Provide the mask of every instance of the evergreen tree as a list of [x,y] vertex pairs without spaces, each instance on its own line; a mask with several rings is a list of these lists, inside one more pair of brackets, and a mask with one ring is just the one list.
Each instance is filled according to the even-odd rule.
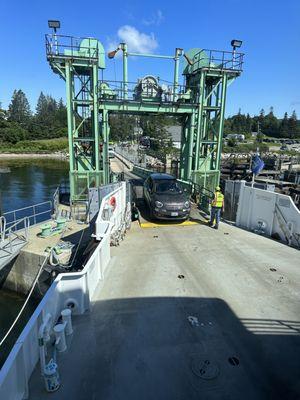
[[12,97],[11,102],[9,105],[8,112],[8,120],[13,122],[22,123],[27,123],[31,117],[31,113],[30,106],[25,94],[22,90],[15,90],[13,93]]
[[251,119],[249,113],[246,117],[243,113],[242,115],[240,109],[238,113],[238,114],[235,115],[229,118],[228,119],[225,123],[226,130],[225,128],[224,131],[227,135],[229,133],[244,134],[250,134],[251,130]]
[[268,136],[277,137],[279,133],[278,128],[278,121],[273,112],[273,107],[270,107],[270,111],[262,120],[260,128],[262,133]]
[[51,95],[46,95],[42,92],[41,92],[37,102],[36,111],[34,122],[30,128],[30,132],[37,135],[37,137],[42,138],[48,138],[64,136],[66,134],[66,130],[60,128],[65,128],[67,120],[66,109],[64,105],[62,99],[59,106],[55,99]]
[[172,139],[166,128],[171,122],[166,116],[162,115],[157,115],[153,116],[142,116],[140,119],[140,124],[143,131],[143,136],[149,136],[151,140],[151,148],[154,150],[158,150],[165,152],[172,144]]
[[250,116],[248,112],[247,114],[246,117],[246,133],[249,134],[252,132],[252,121]]
[[284,117],[281,121],[279,129],[279,136],[282,137],[288,137],[289,135],[289,125],[288,116],[287,112],[285,112]]
[[288,126],[288,136],[291,138],[297,137],[299,132],[298,128],[297,117],[295,110],[294,110],[292,114],[288,119],[287,128]]
[[55,119],[55,115],[57,110],[58,109],[56,100],[51,96],[47,95],[46,97],[47,101],[47,109],[48,115],[49,115],[51,119]]
[[129,115],[112,115],[109,120],[110,126],[110,136],[111,140],[116,141],[123,141],[132,140],[135,123],[135,120],[133,116]]
[[38,121],[43,121],[47,116],[47,99],[45,95],[41,92],[37,102],[36,111],[36,112],[35,116]]
[[67,109],[64,103],[62,98],[61,97],[57,105],[56,117],[58,122],[60,126],[64,128],[67,127]]
[[262,121],[265,116],[265,112],[263,108],[262,108],[259,113],[259,117],[261,121]]

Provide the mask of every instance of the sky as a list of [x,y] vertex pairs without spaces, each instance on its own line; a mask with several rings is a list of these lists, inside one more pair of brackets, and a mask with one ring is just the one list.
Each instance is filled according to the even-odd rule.
[[[57,98],[65,98],[65,82],[52,72],[46,60],[44,38],[44,34],[50,32],[47,23],[48,19],[57,19],[61,21],[60,34],[84,37],[94,37],[100,40],[107,51],[123,41],[127,42],[131,51],[173,55],[176,47],[182,48],[186,51],[191,48],[230,50],[230,41],[235,38],[243,40],[241,51],[245,52],[244,72],[230,87],[228,91],[226,115],[232,115],[240,109],[242,113],[258,114],[262,107],[267,113],[272,105],[276,116],[282,117],[286,110],[290,115],[294,109],[300,119],[300,0],[199,0],[186,2],[176,0],[128,1],[64,0],[39,1],[31,0],[3,0],[0,10],[1,59],[0,66],[0,100],[2,107],[7,108],[14,89],[22,89],[27,96],[34,112],[37,99],[41,91]],[[166,60],[155,61],[143,58],[131,58],[129,62],[129,80],[134,81],[147,74],[158,76],[162,79],[171,81],[173,74],[173,62]],[[107,60],[104,76],[107,79],[121,79],[121,59],[116,57],[115,61]]]

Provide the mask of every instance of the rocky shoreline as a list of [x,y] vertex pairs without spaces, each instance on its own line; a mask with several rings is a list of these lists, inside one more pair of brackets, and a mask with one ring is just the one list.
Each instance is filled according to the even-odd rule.
[[0,153],[0,160],[3,159],[19,159],[17,158],[23,159],[28,158],[26,159],[41,158],[53,158],[57,159],[66,160],[68,159],[68,154],[61,152],[56,152],[52,153]]

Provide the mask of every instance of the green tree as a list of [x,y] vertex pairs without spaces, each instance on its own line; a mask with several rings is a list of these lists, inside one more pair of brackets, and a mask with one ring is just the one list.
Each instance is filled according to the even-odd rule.
[[224,128],[224,133],[227,134],[234,133],[239,134],[243,134],[247,136],[251,133],[251,118],[249,114],[246,115],[242,114],[240,108],[238,114],[234,115],[226,120],[225,119]]
[[43,92],[41,92],[37,102],[36,111],[35,116],[37,121],[43,121],[47,116],[47,106],[48,104],[47,99]]
[[29,103],[27,98],[25,94],[22,90],[15,90],[13,93],[11,101],[9,105],[8,112],[8,120],[14,122],[21,123],[23,124],[28,122],[31,116],[31,112]]
[[262,143],[264,136],[264,135],[261,131],[259,132],[258,133],[256,137],[256,141],[259,143]]
[[295,110],[294,110],[291,115],[288,119],[287,128],[288,126],[288,136],[291,138],[295,138],[298,136],[299,132],[298,124],[297,120],[297,116]]
[[58,103],[51,95],[45,95],[42,91],[37,101],[36,112],[34,119],[28,128],[30,137],[35,136],[40,139],[45,138],[53,138],[57,137],[66,136],[67,130],[67,111],[62,99]]
[[265,116],[265,112],[263,108],[262,108],[259,113],[259,118],[260,122],[262,122]]
[[130,115],[125,115],[119,114],[121,115],[114,114],[116,115],[111,115],[109,119],[110,127],[110,139],[114,141],[121,141],[132,140],[134,131],[135,121],[134,117]]
[[236,139],[234,138],[229,138],[227,144],[229,147],[235,147],[237,144]]
[[27,134],[26,130],[21,127],[20,124],[3,120],[0,120],[0,142],[3,143],[7,143],[16,144],[17,142],[25,139]]
[[284,117],[281,121],[279,128],[279,136],[282,137],[288,137],[289,135],[289,125],[288,116],[287,112],[285,112]]
[[67,127],[67,109],[64,103],[62,98],[60,98],[59,102],[58,102],[56,114],[57,120],[61,128],[62,127]]
[[249,114],[250,113],[247,113],[246,118],[246,132],[244,133],[249,134],[252,132],[252,120]]
[[140,124],[143,131],[143,136],[149,136],[151,140],[151,148],[154,150],[159,150],[163,152],[167,152],[172,146],[172,139],[166,128],[170,124],[171,120],[167,119],[167,117],[163,115],[155,115],[153,116],[142,116],[140,119]]
[[270,111],[263,119],[260,126],[261,130],[262,133],[268,136],[277,137],[279,133],[279,125],[278,120],[274,115],[273,111],[273,107],[270,107]]

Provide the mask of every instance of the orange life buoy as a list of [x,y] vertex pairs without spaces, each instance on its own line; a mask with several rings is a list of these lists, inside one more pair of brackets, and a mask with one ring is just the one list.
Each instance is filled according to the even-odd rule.
[[116,207],[116,199],[113,195],[113,197],[111,197],[109,203],[110,205],[113,209],[114,211]]

